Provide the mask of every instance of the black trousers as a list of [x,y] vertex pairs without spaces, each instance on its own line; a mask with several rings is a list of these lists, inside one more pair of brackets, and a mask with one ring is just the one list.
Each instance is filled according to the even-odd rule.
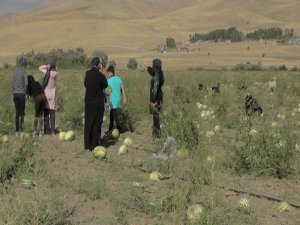
[[15,116],[15,122],[16,132],[18,132],[22,131],[23,121],[24,123],[25,107],[25,94],[14,94],[14,99],[16,115]]
[[[110,116],[109,131],[112,131],[114,128],[115,127],[121,132],[120,119],[120,109],[111,109],[110,112]],[[114,126],[115,124],[116,126]]]
[[[35,104],[35,112],[34,127],[34,131],[37,131],[41,129],[38,129],[38,126],[42,128],[43,124],[42,125],[42,120],[41,118],[44,112],[44,108],[47,101],[45,94],[40,94],[34,98]],[[49,126],[49,121],[48,124]]]
[[55,110],[45,108],[44,111],[44,133],[47,134],[55,134]]
[[150,105],[150,111],[153,116],[153,121],[152,134],[153,138],[160,138],[161,136],[160,120],[159,116],[162,105],[162,102],[158,102],[158,103],[153,109]]
[[92,151],[95,147],[100,145],[101,133],[101,128],[103,120],[104,110],[104,104],[86,104],[85,107],[85,114],[84,135],[84,146],[86,150],[88,150]]

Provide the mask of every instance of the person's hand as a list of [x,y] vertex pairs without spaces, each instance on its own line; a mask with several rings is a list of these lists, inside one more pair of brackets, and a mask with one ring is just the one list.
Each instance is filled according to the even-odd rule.
[[127,103],[127,98],[123,98],[123,105],[126,105]]
[[157,104],[157,102],[152,103],[154,102],[150,102],[150,106],[154,108],[155,108],[155,107]]
[[149,65],[145,63],[144,62],[144,65],[147,69]]

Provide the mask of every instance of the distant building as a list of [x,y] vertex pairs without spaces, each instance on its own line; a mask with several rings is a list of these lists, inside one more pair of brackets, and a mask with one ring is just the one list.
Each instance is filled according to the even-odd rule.
[[212,40],[199,40],[195,43],[198,45],[210,44],[214,44],[214,41]]
[[176,45],[177,52],[178,51],[184,51],[189,52],[189,51],[188,47],[181,42],[177,42]]

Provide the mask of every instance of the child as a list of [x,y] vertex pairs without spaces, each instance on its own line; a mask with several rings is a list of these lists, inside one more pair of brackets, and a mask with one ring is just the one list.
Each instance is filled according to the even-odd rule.
[[149,103],[150,107],[150,111],[153,115],[153,127],[152,134],[153,138],[160,138],[161,136],[159,113],[161,109],[163,100],[163,96],[162,87],[164,83],[164,74],[162,70],[162,61],[159,59],[154,59],[152,63],[152,67],[144,63],[148,73],[151,75],[152,79],[151,78],[150,95],[150,101]]
[[28,79],[28,94],[34,99],[35,105],[35,110],[34,129],[34,135],[38,135],[42,136],[42,132],[41,129],[38,129],[38,126],[41,127],[43,123],[42,122],[42,117],[41,119],[44,109],[44,107],[47,101],[47,99],[43,89],[40,83],[34,80],[33,76],[29,74]]
[[114,127],[115,122],[116,124],[117,129],[121,132],[121,130],[119,118],[119,111],[121,107],[123,99],[123,104],[127,103],[126,95],[124,86],[120,77],[116,75],[115,76],[115,71],[113,66],[109,66],[107,69],[108,85],[111,89],[111,93],[109,95],[108,99],[108,103],[111,109],[110,112],[110,118],[109,129],[107,133],[111,133]]

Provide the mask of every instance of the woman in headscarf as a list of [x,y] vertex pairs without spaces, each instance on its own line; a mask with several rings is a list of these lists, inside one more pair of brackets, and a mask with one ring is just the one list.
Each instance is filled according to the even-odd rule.
[[162,70],[162,61],[159,59],[154,59],[152,63],[152,67],[146,64],[145,63],[145,68],[146,66],[148,72],[152,77],[150,85],[150,103],[149,101],[150,107],[150,111],[153,115],[153,125],[152,134],[153,138],[160,138],[161,134],[160,122],[159,117],[159,113],[161,109],[163,100],[163,96],[162,87],[164,83],[164,74]]
[[25,56],[24,55],[20,55],[17,59],[16,66],[13,76],[12,93],[13,91],[13,99],[15,106],[16,113],[15,116],[15,126],[16,128],[15,132],[16,136],[19,136],[21,131],[22,131],[22,126],[24,121],[25,109],[25,97],[27,93],[28,85],[28,76],[26,71],[27,65],[27,60]]
[[[54,59],[49,59],[47,65],[40,65],[39,70],[43,73],[44,77],[42,84],[47,100],[44,110],[44,133],[46,134],[50,134],[50,132],[54,138],[56,136],[55,127],[55,121],[56,99],[56,83],[58,72],[57,74],[56,68],[56,64]],[[50,121],[50,126],[49,123],[49,119]]]
[[87,71],[85,76],[84,85],[86,90],[85,95],[85,113],[84,136],[84,146],[86,150],[92,151],[96,146],[100,145],[101,132],[101,128],[103,120],[104,110],[104,104],[105,106],[104,100],[105,98],[104,89],[108,87],[107,79],[99,70],[100,64],[100,60],[98,57],[94,57],[91,62],[91,69]]

